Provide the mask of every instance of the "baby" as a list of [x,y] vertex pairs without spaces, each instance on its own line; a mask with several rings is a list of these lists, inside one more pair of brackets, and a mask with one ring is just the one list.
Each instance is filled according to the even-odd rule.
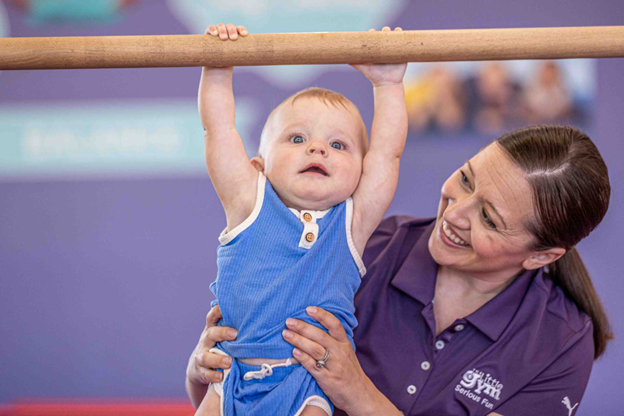
[[[365,270],[361,257],[367,241],[382,219],[394,195],[398,179],[399,165],[407,134],[407,117],[402,80],[407,64],[353,65],[373,83],[375,111],[369,148],[365,125],[355,105],[338,93],[318,88],[305,89],[286,99],[270,115],[262,132],[258,156],[249,160],[236,129],[232,80],[233,68],[203,68],[199,91],[199,111],[205,131],[205,155],[208,172],[225,211],[227,226],[219,238],[217,279],[210,287],[216,298],[212,306],[219,304],[224,319],[218,324],[238,329],[236,341],[222,342],[212,352],[233,357],[231,368],[224,375],[222,382],[211,386],[197,411],[197,415],[332,415],[333,406],[309,372],[292,357],[292,347],[282,339],[286,318],[296,318],[323,328],[306,314],[305,308],[312,303],[331,312],[342,322],[350,341],[357,322],[354,315],[353,298]],[[208,27],[206,33],[224,40],[235,40],[248,34],[244,26],[220,25]],[[329,357],[315,357],[322,364]]]

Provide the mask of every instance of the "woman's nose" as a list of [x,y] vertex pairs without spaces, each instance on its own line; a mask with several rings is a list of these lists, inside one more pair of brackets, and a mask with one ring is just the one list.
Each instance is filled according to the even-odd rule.
[[308,146],[307,151],[308,155],[317,154],[326,157],[328,153],[325,145],[322,141],[318,140],[312,140]]
[[453,225],[459,228],[464,229],[469,229],[470,227],[469,213],[470,209],[470,203],[469,198],[464,198],[460,200],[451,198],[449,198],[447,207],[443,215],[444,219]]

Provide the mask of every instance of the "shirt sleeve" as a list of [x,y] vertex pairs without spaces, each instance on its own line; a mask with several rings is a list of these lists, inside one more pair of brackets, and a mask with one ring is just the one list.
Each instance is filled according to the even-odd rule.
[[376,259],[388,244],[396,232],[399,226],[399,221],[400,217],[394,216],[383,219],[369,239],[365,247],[365,250],[362,258],[365,265],[367,267]]
[[538,376],[507,401],[493,411],[504,416],[530,416],[534,415],[573,416],[577,414],[578,408],[589,380],[594,358],[593,326],[589,320],[584,328],[570,341],[569,346],[555,361]]

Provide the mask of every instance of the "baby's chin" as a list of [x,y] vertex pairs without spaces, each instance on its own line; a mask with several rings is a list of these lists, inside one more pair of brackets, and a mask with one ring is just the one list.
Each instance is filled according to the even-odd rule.
[[274,186],[274,189],[282,201],[287,207],[296,209],[300,211],[305,210],[323,211],[341,203],[351,196],[352,192],[348,194],[348,191],[338,192],[331,190],[326,191],[322,189],[312,190],[303,193],[296,189],[280,189]]

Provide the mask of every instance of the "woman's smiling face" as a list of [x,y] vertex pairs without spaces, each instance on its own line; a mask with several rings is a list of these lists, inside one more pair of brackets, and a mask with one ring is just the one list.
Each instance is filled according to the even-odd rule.
[[435,261],[441,266],[447,266],[453,269],[486,279],[499,279],[512,277],[524,268],[533,268],[542,266],[530,260],[539,254],[529,249],[533,238],[525,227],[526,223],[534,219],[534,211],[532,199],[532,190],[522,170],[512,163],[498,144],[492,143],[452,174],[442,187],[437,219],[435,228],[429,240],[429,250]]

